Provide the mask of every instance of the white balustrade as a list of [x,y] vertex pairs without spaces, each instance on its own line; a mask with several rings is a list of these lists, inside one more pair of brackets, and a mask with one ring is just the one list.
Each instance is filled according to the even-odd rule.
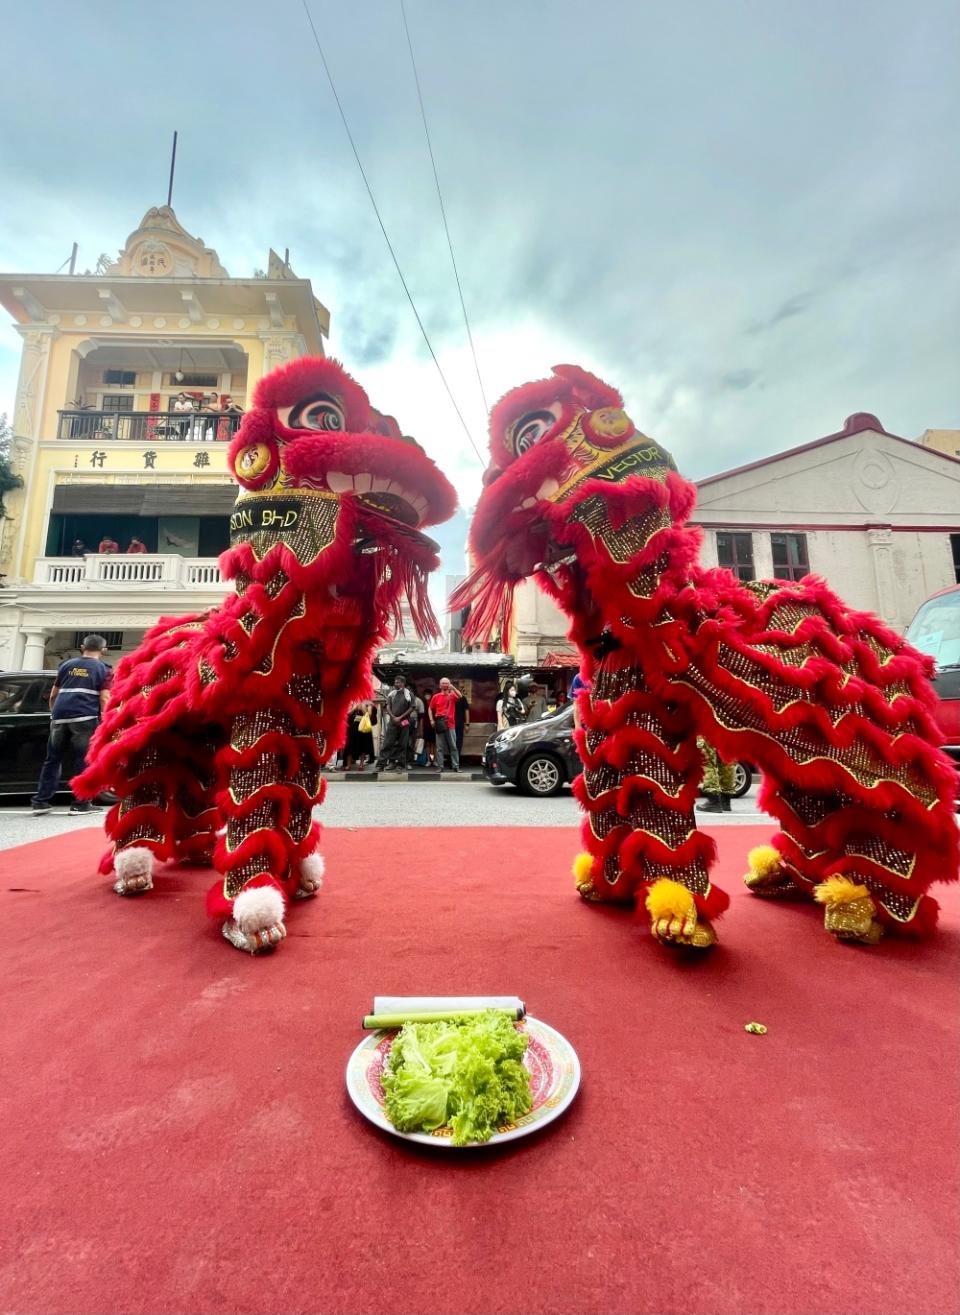
[[142,554],[128,555],[99,554],[86,557],[88,565],[87,580],[104,584],[146,584],[171,583],[176,580],[178,559],[169,555],[154,555]]
[[208,586],[213,585],[221,588],[225,583],[221,575],[217,559],[183,559],[184,581],[187,587]]
[[42,588],[102,589],[111,592],[127,589],[214,589],[222,592],[228,585],[221,577],[217,558],[185,558],[175,554],[89,554],[83,558],[38,558],[35,565],[33,584]]
[[61,560],[53,559],[40,559],[37,563],[34,580],[35,584],[49,584],[54,585],[75,584],[81,582],[85,577],[85,561],[75,559]]

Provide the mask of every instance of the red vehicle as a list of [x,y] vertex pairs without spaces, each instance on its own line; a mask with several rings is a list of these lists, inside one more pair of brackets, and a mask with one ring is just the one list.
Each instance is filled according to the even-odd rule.
[[937,592],[921,606],[906,632],[906,638],[916,648],[932,657],[937,665],[933,683],[938,699],[936,716],[939,727],[946,738],[943,748],[955,761],[960,769],[960,583]]

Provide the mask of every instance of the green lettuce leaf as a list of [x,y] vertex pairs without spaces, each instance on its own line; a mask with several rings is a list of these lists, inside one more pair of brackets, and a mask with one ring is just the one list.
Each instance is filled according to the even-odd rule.
[[386,1114],[399,1131],[432,1131],[448,1123],[452,1129],[454,1145],[488,1141],[500,1125],[516,1120],[531,1109],[530,1075],[521,1063],[529,1041],[504,1014],[491,1011],[471,1019],[429,1023],[407,1023],[396,1036],[383,1076]]

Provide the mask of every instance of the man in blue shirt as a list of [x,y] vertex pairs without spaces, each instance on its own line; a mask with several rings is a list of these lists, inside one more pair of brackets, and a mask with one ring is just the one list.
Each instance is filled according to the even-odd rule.
[[[83,770],[88,746],[107,701],[112,670],[102,659],[107,647],[106,640],[100,635],[89,635],[82,641],[80,657],[61,663],[50,695],[51,723],[46,757],[32,806],[34,814],[51,812],[51,802],[59,787],[63,762],[67,760],[69,780]],[[75,801],[69,811],[73,814],[89,813],[93,806],[89,801]]]

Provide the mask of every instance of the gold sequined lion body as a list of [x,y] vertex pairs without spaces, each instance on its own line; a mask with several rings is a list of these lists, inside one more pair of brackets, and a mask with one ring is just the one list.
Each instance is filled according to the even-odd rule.
[[219,873],[206,902],[230,943],[251,953],[270,948],[283,938],[287,902],[315,894],[321,883],[320,833],[311,811],[324,795],[321,766],[342,742],[347,709],[368,692],[372,655],[399,625],[401,598],[407,597],[415,627],[424,638],[438,633],[426,591],[427,574],[438,565],[436,546],[420,529],[449,517],[456,501],[452,487],[414,441],[403,436],[394,420],[373,410],[363,389],[333,361],[304,357],[261,379],[228,456],[241,489],[231,521],[231,548],[221,557],[221,570],[235,588],[222,606],[205,615],[160,620],[135,653],[120,661],[106,714],[91,745],[88,768],[72,785],[82,798],[110,788],[121,797],[105,822],[110,845],[100,871],[115,874],[118,894],[138,894],[151,889],[155,859],[212,863]]
[[514,389],[491,412],[491,461],[470,534],[476,570],[453,598],[454,606],[471,606],[467,638],[510,633],[513,589],[531,575],[568,614],[589,689],[578,696],[578,745],[585,768],[573,787],[584,810],[584,850],[573,867],[584,900],[638,902],[647,909],[653,933],[663,942],[706,947],[716,939],[712,923],[730,900],[709,878],[715,843],[697,829],[694,809],[701,769],[698,734],[727,758],[751,761],[765,774],[759,804],[781,824],[770,845],[751,852],[746,883],[757,896],[811,893],[825,906],[825,926],[839,938],[874,943],[885,928],[918,935],[932,930],[938,909],[927,888],[957,877],[956,772],[938,746],[926,660],[874,616],[851,610],[818,578],[743,584],[727,571],[698,565],[700,531],[688,524],[696,489],[679,475],[669,454],[634,428],[617,391],[576,366],[558,366],[550,378]]

